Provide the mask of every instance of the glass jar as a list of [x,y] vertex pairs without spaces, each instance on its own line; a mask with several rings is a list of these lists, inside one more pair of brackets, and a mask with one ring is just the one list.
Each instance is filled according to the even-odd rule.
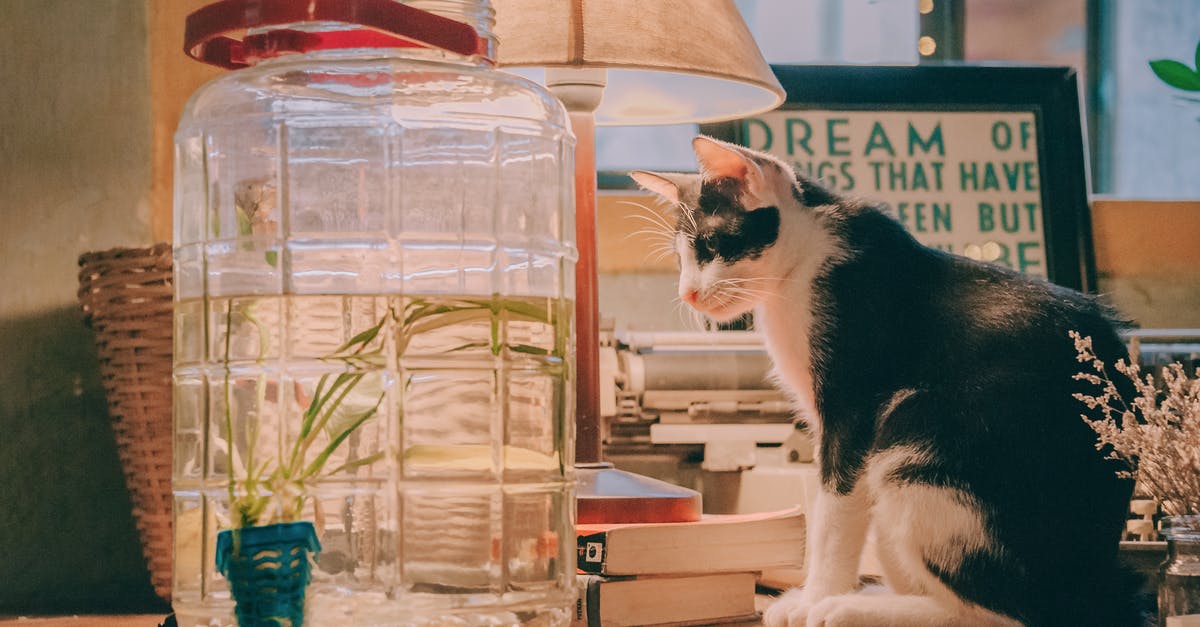
[[1188,515],[1163,518],[1163,532],[1167,540],[1167,557],[1160,569],[1161,577],[1158,596],[1159,625],[1165,627],[1200,627],[1200,515]]
[[[564,109],[543,87],[492,68],[489,0],[302,0],[261,4],[262,11],[241,42],[216,38],[192,52],[221,55],[225,66],[248,65],[202,86],[189,101],[176,132],[174,433],[175,559],[173,602],[180,626],[233,624],[231,589],[214,564],[216,536],[223,529],[297,520],[313,523],[321,545],[307,593],[307,625],[568,624],[574,575],[573,370],[574,220],[573,145]],[[320,11],[356,6],[358,19],[371,19],[401,4],[471,25],[480,36],[474,52],[383,39],[379,29],[429,26],[427,17],[362,26],[327,19],[271,21],[266,9],[293,4]]]

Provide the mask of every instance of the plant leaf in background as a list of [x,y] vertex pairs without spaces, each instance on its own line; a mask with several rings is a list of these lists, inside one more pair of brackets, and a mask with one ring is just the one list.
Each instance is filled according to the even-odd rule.
[[1176,88],[1188,91],[1200,91],[1200,42],[1198,42],[1195,57],[1196,68],[1191,68],[1181,62],[1168,59],[1152,60],[1149,64],[1153,72],[1165,83]]

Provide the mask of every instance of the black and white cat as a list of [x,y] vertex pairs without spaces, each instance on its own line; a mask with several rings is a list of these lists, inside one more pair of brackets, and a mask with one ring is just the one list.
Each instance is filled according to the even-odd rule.
[[[923,247],[876,205],[843,197],[801,176],[773,157],[702,136],[693,141],[701,175],[633,173],[636,182],[679,208],[674,244],[680,261],[679,296],[694,309],[720,322],[754,311],[780,382],[816,439],[822,489],[810,514],[806,585],[783,596],[766,611],[765,624],[814,627],[1087,626],[1139,624],[1133,596],[1136,584],[1118,564],[1117,548],[1133,487],[1095,447],[1096,436],[1081,418],[1072,375],[1080,369],[1068,330],[1092,336],[1098,357],[1110,363],[1127,354],[1107,310],[1085,295],[997,267]],[[873,525],[888,594],[859,594],[857,568],[868,525]]]

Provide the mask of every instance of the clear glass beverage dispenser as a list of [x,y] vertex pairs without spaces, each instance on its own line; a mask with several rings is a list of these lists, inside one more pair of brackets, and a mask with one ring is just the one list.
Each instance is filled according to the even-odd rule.
[[231,586],[215,565],[220,531],[296,521],[310,522],[320,543],[307,588],[306,625],[566,625],[574,596],[573,353],[574,238],[573,140],[562,106],[540,86],[494,69],[489,0],[223,0],[194,13],[188,21],[187,52],[202,60],[237,69],[210,82],[192,95],[176,133],[174,434],[175,556],[173,603],[180,626],[233,624]]

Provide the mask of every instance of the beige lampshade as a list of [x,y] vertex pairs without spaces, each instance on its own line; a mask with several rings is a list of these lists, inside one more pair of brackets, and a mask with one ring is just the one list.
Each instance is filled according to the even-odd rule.
[[764,59],[732,0],[491,0],[497,14],[495,31],[498,41],[498,60],[500,67],[607,68],[608,74],[603,100],[595,114],[597,124],[626,125],[710,122],[756,114],[779,106],[785,93]]

